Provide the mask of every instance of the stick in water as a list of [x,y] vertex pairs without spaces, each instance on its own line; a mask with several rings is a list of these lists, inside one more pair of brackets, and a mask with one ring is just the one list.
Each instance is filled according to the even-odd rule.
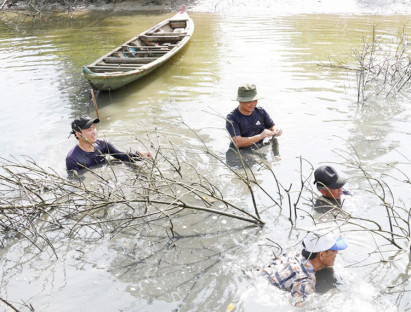
[[98,109],[96,100],[95,96],[94,91],[93,89],[90,89],[92,97],[93,102],[95,109],[97,118],[100,119]]

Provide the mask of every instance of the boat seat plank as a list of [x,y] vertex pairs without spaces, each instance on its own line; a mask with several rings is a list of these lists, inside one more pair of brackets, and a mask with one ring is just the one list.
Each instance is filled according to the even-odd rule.
[[150,53],[164,54],[168,53],[173,47],[167,46],[138,46],[128,45],[124,45],[120,47],[124,50],[118,50],[124,52],[128,52],[140,54],[148,54],[146,53],[152,54]]
[[110,55],[109,57],[122,58],[143,58],[152,57],[156,58],[160,57],[169,52],[170,51],[124,51],[120,50]]
[[128,70],[133,70],[138,68],[142,66],[143,65],[139,65],[135,64],[132,66],[127,66],[127,64],[125,64],[126,66],[107,65],[102,65],[88,66],[88,68],[92,70],[97,69],[111,69]]
[[134,45],[130,45],[124,44],[126,45],[122,45],[122,47],[127,48],[134,48],[139,50],[143,49],[152,50],[162,50],[167,51],[170,47],[174,47],[175,46],[174,44],[162,45],[158,45],[154,46],[150,45],[151,46]]
[[157,57],[153,57],[137,58],[123,58],[111,57],[107,57],[103,59],[105,63],[116,64],[122,64],[126,63],[131,64],[146,64],[158,59]]
[[128,67],[110,66],[112,67],[106,66],[94,66],[92,67],[87,67],[93,72],[101,73],[106,72],[124,72],[131,71],[137,69],[136,67]]
[[170,36],[174,37],[179,36],[185,36],[188,34],[185,32],[153,32],[149,32],[151,33],[146,33],[146,35],[151,36],[159,36],[161,37],[166,36]]
[[124,63],[120,64],[112,63],[107,63],[103,61],[99,61],[101,62],[91,66],[111,66],[132,67],[140,67],[144,65],[145,64],[128,64]]
[[144,43],[144,41],[151,42],[176,42],[181,40],[186,36],[173,35],[175,36],[152,36],[142,35],[138,38],[141,39]]
[[131,42],[130,45],[124,45],[122,46],[133,47],[139,49],[151,50],[155,50],[168,49],[172,48],[176,46],[175,44],[157,45],[139,45],[134,42]]
[[130,57],[142,56],[146,55],[153,56],[160,56],[165,54],[169,52],[168,51],[164,51],[158,50],[160,51],[122,51],[120,52],[126,54]]
[[169,26],[172,28],[186,28],[187,26],[187,22],[189,21],[185,20],[172,20],[169,22]]

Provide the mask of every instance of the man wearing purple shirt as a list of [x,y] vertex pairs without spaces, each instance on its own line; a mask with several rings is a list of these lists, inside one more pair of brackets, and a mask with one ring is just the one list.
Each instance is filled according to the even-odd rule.
[[136,154],[129,154],[122,152],[117,149],[110,143],[103,140],[97,139],[97,130],[94,124],[99,123],[99,119],[92,119],[86,115],[72,121],[72,132],[78,141],[78,144],[70,150],[66,158],[66,164],[67,170],[71,171],[73,170],[77,172],[85,168],[90,168],[106,162],[105,155],[109,155],[119,160],[127,162],[132,162],[135,160],[142,160],[143,158],[147,158],[151,159],[151,154],[148,152],[139,152]]

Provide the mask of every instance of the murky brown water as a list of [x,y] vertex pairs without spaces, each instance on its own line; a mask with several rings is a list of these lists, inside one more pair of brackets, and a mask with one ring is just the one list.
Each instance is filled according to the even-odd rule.
[[[200,149],[202,145],[189,128],[193,129],[216,154],[224,157],[229,143],[222,117],[235,108],[234,98],[239,84],[245,81],[254,81],[265,98],[259,102],[285,132],[279,140],[282,160],[270,165],[283,185],[299,183],[299,155],[314,165],[333,162],[343,163],[344,159],[334,152],[347,150],[351,144],[366,164],[402,159],[397,152],[411,155],[408,104],[406,100],[376,102],[362,114],[357,114],[355,80],[347,73],[317,66],[331,58],[341,58],[362,45],[363,38],[370,35],[373,23],[386,36],[395,35],[407,26],[408,16],[296,15],[275,16],[271,14],[251,16],[241,13],[192,13],[196,28],[193,39],[180,54],[149,76],[116,92],[98,94],[101,120],[98,133],[124,149],[141,149],[146,136],[156,131],[166,135],[181,149]],[[256,281],[250,281],[242,275],[242,270],[272,254],[265,238],[273,239],[285,248],[295,249],[296,234],[291,231],[286,208],[282,215],[261,193],[256,193],[267,224],[263,229],[245,227],[241,222],[199,213],[183,217],[174,224],[181,238],[174,249],[166,249],[167,236],[152,242],[146,237],[123,235],[110,240],[82,241],[62,239],[58,248],[58,261],[51,252],[34,250],[30,243],[17,240],[1,251],[1,296],[16,302],[30,302],[38,311],[222,311],[233,301],[237,311],[293,310],[283,292]],[[2,148],[0,157],[27,155],[65,175],[64,157],[75,141],[73,137],[67,138],[72,117],[84,113],[94,114],[90,101],[89,87],[81,75],[81,66],[89,63],[108,50],[170,15],[162,13],[122,14],[92,13],[69,20],[50,19],[37,23],[4,21],[0,22],[0,76]],[[375,248],[369,237],[350,232],[351,247],[340,254],[335,269],[342,284],[337,289],[316,297],[308,308],[323,311],[357,310],[366,311],[392,311],[409,309],[409,295],[388,294],[387,285],[399,283],[407,269],[407,259],[391,265],[353,266]],[[192,161],[234,201],[250,205],[249,192],[217,163],[202,155],[192,154]],[[366,188],[350,169],[340,164],[336,167],[352,181],[349,186],[355,195],[347,200],[347,210],[355,215],[385,220],[384,211],[373,211],[375,202],[360,190]],[[275,183],[267,171],[256,171],[256,178],[268,190]],[[409,194],[399,182],[393,189],[409,207]],[[310,221],[302,218],[296,227],[304,228]],[[410,290],[407,281],[402,289]]]

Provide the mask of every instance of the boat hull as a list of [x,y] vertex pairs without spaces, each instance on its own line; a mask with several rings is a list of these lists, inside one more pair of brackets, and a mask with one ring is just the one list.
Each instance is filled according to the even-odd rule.
[[89,65],[83,67],[82,71],[83,75],[94,89],[106,91],[116,90],[137,80],[150,73],[162,65],[175,55],[185,46],[192,36],[194,29],[194,24],[192,20],[185,11],[180,12],[171,18],[165,20],[126,42],[108,53]]
[[135,73],[130,73],[126,75],[106,75],[91,73],[85,65],[83,68],[83,74],[93,88],[98,90],[105,91],[116,90],[139,79],[155,70],[157,68],[161,66],[161,64],[157,66],[149,68],[145,70],[140,70]]

